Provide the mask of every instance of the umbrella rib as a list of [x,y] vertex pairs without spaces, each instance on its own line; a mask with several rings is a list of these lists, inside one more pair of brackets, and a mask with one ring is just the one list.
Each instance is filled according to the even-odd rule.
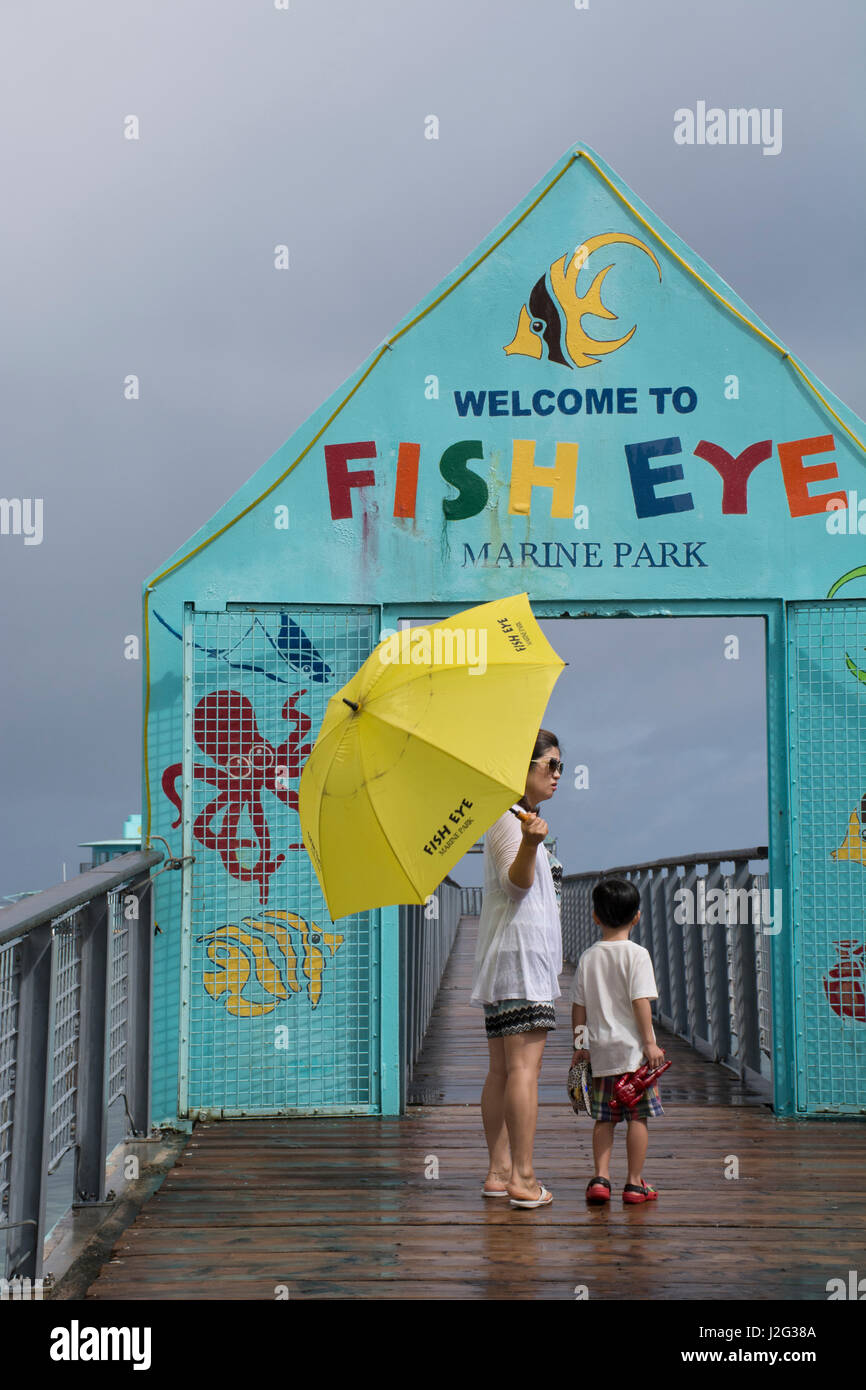
[[[386,844],[393,849],[390,839],[379,816],[373,797],[368,795],[368,803],[373,811],[376,820]],[[416,893],[420,896],[420,889],[414,880],[408,869],[395,853],[395,857],[399,862],[402,871]],[[358,746],[362,764],[362,770],[365,783],[371,786],[373,778],[368,784],[363,751],[363,741],[359,734]],[[381,719],[380,722],[387,722]]]

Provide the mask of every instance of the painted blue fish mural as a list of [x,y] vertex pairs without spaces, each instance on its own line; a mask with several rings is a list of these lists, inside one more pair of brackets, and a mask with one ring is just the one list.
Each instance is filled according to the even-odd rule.
[[[332,671],[302,629],[286,612],[280,615],[280,627],[274,638],[257,616],[235,644],[225,648],[208,648],[199,643],[193,644],[213,659],[225,662],[232,669],[256,672],[276,682],[288,684],[292,679],[290,672],[298,674],[316,683],[325,683],[331,679]],[[173,635],[182,641],[182,634],[177,631],[154,609],[153,616]],[[273,664],[262,664],[273,653]]]

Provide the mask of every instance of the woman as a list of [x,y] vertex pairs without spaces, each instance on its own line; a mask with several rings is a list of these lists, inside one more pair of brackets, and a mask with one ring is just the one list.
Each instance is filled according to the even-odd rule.
[[[554,795],[562,769],[558,739],[550,730],[539,730],[522,797],[491,826],[485,835],[483,904],[479,924],[471,1003],[484,1007],[490,1064],[482,1095],[482,1113],[490,1161],[482,1195],[489,1197],[510,1197],[512,1206],[534,1208],[549,1204],[553,1197],[534,1177],[533,1150],[538,1104],[538,1079],[547,1032],[555,1027],[554,1000],[560,996],[558,977],[562,969],[562,941],[559,913],[547,851],[537,852],[548,832],[548,825],[537,813],[539,803]],[[522,821],[512,812],[519,809],[530,814]]]

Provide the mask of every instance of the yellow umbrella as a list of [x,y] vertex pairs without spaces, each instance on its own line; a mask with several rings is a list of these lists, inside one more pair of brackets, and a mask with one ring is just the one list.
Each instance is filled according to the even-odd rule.
[[332,920],[370,908],[399,903],[422,903],[472,844],[523,793],[531,753],[550,693],[565,664],[550,645],[532,614],[527,592],[482,604],[435,623],[407,629],[380,642],[353,678],[331,698],[315,744],[303,768],[299,788],[299,812],[304,844],[312,859]]

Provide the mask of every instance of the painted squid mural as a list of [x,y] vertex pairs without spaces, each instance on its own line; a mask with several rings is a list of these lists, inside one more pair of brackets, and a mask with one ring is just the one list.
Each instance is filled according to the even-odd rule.
[[[276,747],[263,738],[258,728],[253,708],[248,698],[235,690],[218,690],[203,696],[193,714],[193,736],[201,752],[211,759],[211,765],[195,762],[192,775],[215,786],[217,793],[198,814],[193,825],[193,837],[206,848],[219,852],[227,873],[243,882],[256,882],[262,906],[268,902],[270,879],[286,858],[282,852],[272,857],[270,832],[261,793],[268,792],[298,811],[298,793],[288,782],[297,779],[312,746],[305,740],[312,721],[295,706],[306,690],[298,691],[283,704],[281,715],[293,726],[289,737]],[[183,803],[176,784],[182,773],[182,763],[176,763],[164,769],[161,786],[179,814],[171,828],[180,827]],[[238,838],[238,826],[245,813],[256,840]],[[251,867],[238,851],[254,850],[255,862]],[[291,850],[303,849],[302,841],[286,846]]]

